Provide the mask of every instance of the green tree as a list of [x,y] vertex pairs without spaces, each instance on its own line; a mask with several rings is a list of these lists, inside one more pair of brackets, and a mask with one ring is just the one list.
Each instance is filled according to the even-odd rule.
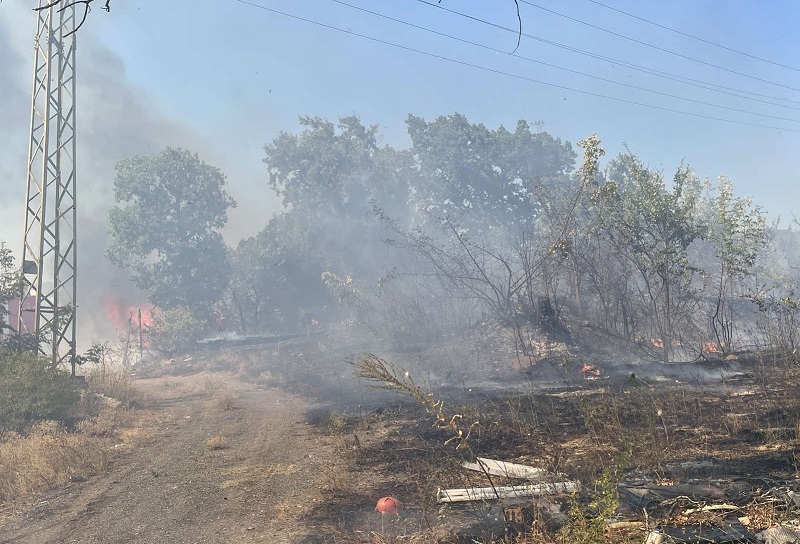
[[241,241],[231,253],[232,268],[229,299],[231,314],[238,324],[238,329],[244,333],[260,332],[268,328],[275,330],[292,329],[297,325],[302,311],[313,309],[318,313],[331,300],[321,278],[322,270],[320,263],[323,259],[312,246],[302,225],[298,224],[299,214],[295,212],[282,214],[272,219],[258,235]]
[[340,118],[337,126],[327,120],[314,117],[301,117],[300,122],[304,129],[298,136],[283,132],[271,143],[265,146],[265,162],[268,166],[270,187],[283,198],[283,203],[310,216],[317,217],[330,213],[353,218],[368,217],[371,202],[376,201],[383,206],[390,206],[393,211],[400,211],[406,208],[414,171],[412,157],[406,152],[398,151],[388,146],[378,146],[378,126],[364,126],[357,116]]
[[373,203],[383,207],[391,216],[405,224],[410,215],[408,202],[412,191],[419,183],[418,168],[409,152],[378,145],[379,135],[377,126],[364,126],[357,116],[343,117],[336,125],[324,119],[304,117],[299,120],[305,129],[298,135],[283,133],[265,147],[270,186],[281,196],[288,210],[280,221],[268,228],[290,236],[298,244],[285,244],[276,252],[286,256],[294,245],[312,257],[323,270],[330,270],[339,275],[352,275],[372,283],[385,273],[385,247],[382,240],[388,233],[371,214]]
[[10,300],[20,294],[21,278],[19,271],[14,266],[13,255],[3,242],[0,242],[0,335],[13,324],[6,323],[8,312],[6,306]]
[[528,224],[533,218],[536,208],[536,199],[532,198],[531,183],[554,187],[564,182],[574,168],[576,155],[570,144],[555,138],[543,131],[532,131],[528,122],[520,119],[513,133],[502,126],[493,131],[482,124],[472,124],[463,114],[439,117],[431,122],[409,114],[406,123],[413,144],[411,152],[418,160],[423,182],[418,186],[417,198],[422,209],[449,213],[464,212],[469,222],[484,230],[490,226],[509,227]]
[[599,217],[600,230],[613,252],[613,257],[623,261],[630,266],[637,279],[635,288],[644,307],[642,312],[649,316],[650,332],[661,340],[661,356],[665,362],[671,360],[675,343],[681,340],[681,333],[688,329],[698,299],[691,285],[694,271],[689,262],[688,249],[691,243],[702,237],[704,230],[697,220],[700,184],[689,169],[682,167],[677,171],[669,189],[660,173],[650,170],[636,157],[629,152],[619,157],[609,165],[607,180],[594,191],[594,208]]
[[194,312],[188,309],[178,307],[159,311],[154,314],[154,323],[148,327],[148,337],[151,341],[153,347],[166,355],[171,356],[191,351],[202,337],[206,330],[205,324],[195,316]]
[[106,255],[115,265],[133,270],[133,282],[140,288],[148,292],[150,301],[157,306],[166,309],[181,307],[189,309],[199,317],[210,318],[212,305],[220,299],[225,289],[228,272],[226,249],[219,231],[227,222],[227,210],[237,204],[224,190],[225,177],[220,170],[201,161],[197,155],[182,149],[167,148],[154,157],[135,157],[121,161],[117,164],[114,193],[117,204],[110,212],[111,242]]
[[707,227],[706,239],[712,249],[714,258],[705,271],[713,297],[710,320],[712,331],[716,340],[725,352],[732,352],[737,319],[734,313],[734,300],[745,295],[745,286],[759,255],[766,243],[766,219],[761,209],[753,204],[752,199],[735,197],[733,183],[722,175],[717,182],[715,193],[707,198],[705,220]]

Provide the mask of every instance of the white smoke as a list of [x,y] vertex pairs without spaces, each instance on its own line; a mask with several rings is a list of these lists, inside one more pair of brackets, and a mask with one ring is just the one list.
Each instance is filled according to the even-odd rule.
[[[128,306],[141,303],[146,299],[133,288],[126,273],[110,264],[103,255],[107,246],[107,212],[113,204],[114,165],[121,159],[135,155],[155,154],[165,146],[185,147],[209,157],[208,149],[186,125],[160,112],[151,97],[131,83],[126,76],[124,62],[118,55],[96,40],[84,27],[78,35],[78,106],[77,111],[78,149],[77,183],[79,222],[79,266],[78,299],[80,349],[85,349],[91,341],[114,337],[114,328],[103,315],[103,306],[112,295]],[[0,5],[0,240],[5,241],[19,259],[22,240],[26,161],[30,115],[30,96],[36,16],[23,3],[13,4],[7,2]]]

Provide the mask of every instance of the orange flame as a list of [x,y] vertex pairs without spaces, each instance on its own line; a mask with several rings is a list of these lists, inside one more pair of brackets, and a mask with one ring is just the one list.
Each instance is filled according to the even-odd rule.
[[116,299],[108,297],[104,303],[104,312],[106,317],[113,326],[117,329],[127,329],[129,326],[133,328],[138,328],[140,324],[139,319],[139,313],[141,310],[141,325],[147,327],[153,325],[153,311],[149,309],[122,303]]
[[590,377],[596,377],[600,376],[601,372],[599,368],[593,366],[587,363],[584,363],[581,370],[584,379],[588,379]]
[[704,342],[702,345],[702,352],[713,353],[718,353],[721,351],[718,345],[714,342]]
[[[652,347],[659,349],[664,349],[664,343],[663,339],[659,338],[651,338],[649,341]],[[679,347],[682,345],[679,339],[672,339],[671,343],[672,347]]]

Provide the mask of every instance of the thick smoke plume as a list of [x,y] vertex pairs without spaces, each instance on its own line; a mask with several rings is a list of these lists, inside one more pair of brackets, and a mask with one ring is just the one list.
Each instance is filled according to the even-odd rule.
[[[136,154],[147,155],[156,153],[165,146],[187,147],[202,153],[203,149],[190,129],[182,124],[161,114],[152,99],[129,81],[121,58],[86,32],[80,34],[77,124],[79,143],[78,170],[79,212],[79,265],[78,296],[80,349],[85,349],[91,341],[113,337],[121,324],[112,318],[116,313],[126,313],[129,307],[147,307],[146,296],[133,288],[126,272],[113,266],[104,257],[107,240],[107,214],[113,203],[114,166],[119,160]],[[0,30],[0,147],[0,236],[14,251],[18,259],[22,239],[25,174],[29,122],[32,55],[35,18],[23,5],[3,4]],[[108,307],[110,299],[120,306],[111,312]]]

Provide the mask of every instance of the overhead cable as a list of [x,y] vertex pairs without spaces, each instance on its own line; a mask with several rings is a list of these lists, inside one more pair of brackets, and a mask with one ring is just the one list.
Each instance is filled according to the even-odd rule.
[[495,74],[588,96],[610,100],[631,105],[693,117],[752,127],[764,128],[773,130],[800,133],[800,129],[773,126],[701,114],[668,108],[570,87],[540,80],[460,60],[370,36],[304,17],[285,12],[246,0],[232,0],[232,1],[259,9],[275,14],[370,41],[425,56]]
[[727,51],[731,52],[756,60],[784,68],[790,70],[800,72],[800,68],[795,67],[778,62],[739,50],[699,37],[651,20],[617,8],[596,0],[585,0],[607,9],[671,32]]

